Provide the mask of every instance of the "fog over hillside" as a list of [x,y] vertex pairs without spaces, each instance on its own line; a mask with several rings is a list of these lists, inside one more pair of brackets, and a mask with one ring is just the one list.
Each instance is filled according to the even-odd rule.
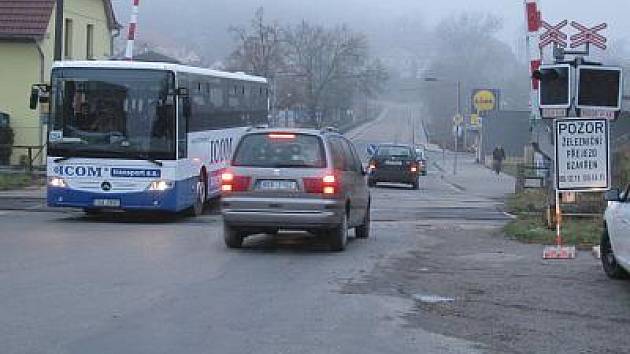
[[[220,60],[230,53],[233,41],[227,30],[231,25],[246,24],[258,6],[264,6],[268,18],[284,23],[296,23],[303,19],[332,25],[346,23],[356,30],[366,33],[372,41],[372,45],[380,56],[396,55],[410,43],[414,44],[414,50],[419,51],[430,42],[426,30],[444,19],[466,12],[474,13],[480,16],[492,14],[503,19],[504,25],[498,36],[516,51],[522,50],[523,20],[523,0],[481,0],[477,1],[461,0],[430,1],[426,0],[393,0],[387,1],[365,0],[326,0],[312,1],[288,0],[141,0],[141,4],[138,36],[139,40],[183,46],[193,49],[211,61]],[[541,6],[545,18],[552,22],[557,22],[565,18],[581,21],[593,25],[605,20],[611,25],[607,33],[613,41],[629,39],[630,34],[630,22],[624,21],[630,10],[630,2],[626,0],[605,0],[606,6],[594,6],[595,1],[543,0]],[[120,23],[127,24],[129,17],[131,0],[113,0]],[[610,10],[611,6],[617,9],[613,14]]]

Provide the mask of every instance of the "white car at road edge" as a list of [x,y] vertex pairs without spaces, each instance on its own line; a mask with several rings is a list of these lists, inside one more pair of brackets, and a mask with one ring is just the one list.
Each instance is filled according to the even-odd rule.
[[601,241],[601,258],[603,267],[605,272],[610,278],[617,279],[627,279],[630,275],[630,186],[629,184],[623,193],[618,189],[613,189],[606,194],[606,199],[608,202],[608,207],[605,213],[605,227]]

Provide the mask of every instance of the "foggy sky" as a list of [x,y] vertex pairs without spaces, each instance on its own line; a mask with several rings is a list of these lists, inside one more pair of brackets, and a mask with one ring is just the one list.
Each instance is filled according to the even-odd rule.
[[[370,34],[378,31],[381,26],[394,24],[399,20],[423,22],[429,28],[445,18],[465,11],[480,14],[491,13],[504,19],[504,27],[499,35],[501,39],[517,50],[524,34],[524,17],[523,0],[443,0],[439,1],[417,0],[209,0],[141,0],[138,38],[149,37],[180,43],[202,45],[207,47],[209,53],[219,59],[230,53],[231,39],[226,29],[231,25],[246,24],[258,6],[264,6],[267,18],[296,23],[303,19],[329,24],[346,23],[352,27]],[[558,22],[564,19],[575,20],[592,26],[602,22],[609,23],[609,29],[604,32],[613,41],[630,39],[630,0],[540,0],[544,18],[550,22]],[[131,0],[113,0],[119,20],[123,25],[128,22]]]

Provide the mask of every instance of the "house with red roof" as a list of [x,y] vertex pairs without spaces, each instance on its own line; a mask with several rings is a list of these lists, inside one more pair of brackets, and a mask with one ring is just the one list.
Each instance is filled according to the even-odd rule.
[[[56,7],[56,0],[0,0],[0,113],[9,116],[9,123],[15,134],[14,146],[44,146],[46,141],[46,131],[45,112],[29,110],[29,97],[32,84],[48,83],[54,56]],[[62,50],[63,60],[90,60],[110,58],[112,55],[114,38],[119,34],[120,28],[115,16],[111,0],[64,0],[63,46]],[[16,162],[28,152],[23,149],[14,149],[12,161]],[[46,104],[39,109],[47,110]]]

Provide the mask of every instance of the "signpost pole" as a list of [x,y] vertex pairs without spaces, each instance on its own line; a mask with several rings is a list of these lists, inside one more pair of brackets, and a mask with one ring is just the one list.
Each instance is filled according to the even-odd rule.
[[562,218],[562,214],[560,202],[561,202],[560,193],[557,189],[555,194],[556,214],[556,244],[559,250],[561,248],[562,244],[561,228]]
[[454,131],[455,143],[454,162],[453,171],[453,175],[457,174],[458,157],[459,143],[458,144],[459,136],[459,125],[456,125]]
[[[456,175],[457,173],[459,149],[459,125],[456,125],[455,134],[455,151],[453,171],[453,175]],[[457,115],[461,117],[461,80],[457,80]]]

